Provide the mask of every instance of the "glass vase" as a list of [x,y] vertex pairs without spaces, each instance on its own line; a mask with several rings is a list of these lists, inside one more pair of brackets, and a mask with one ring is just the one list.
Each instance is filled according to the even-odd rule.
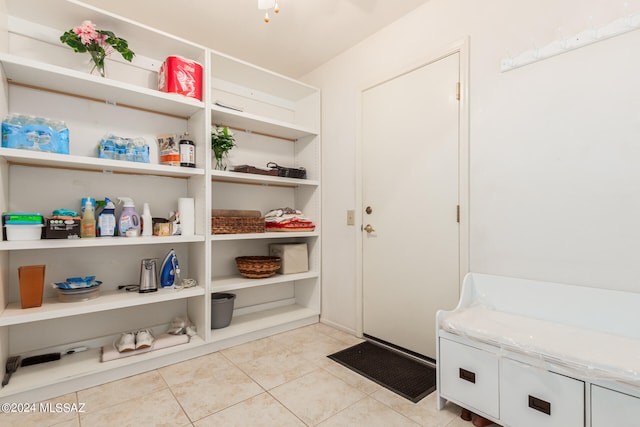
[[214,169],[223,171],[227,169],[227,160],[225,155],[223,155],[219,157],[214,157],[215,159]]
[[90,72],[90,74],[96,75],[100,75],[101,77],[105,77],[105,73],[104,64],[105,57],[104,53],[93,51],[89,51],[91,58],[91,62],[93,66]]

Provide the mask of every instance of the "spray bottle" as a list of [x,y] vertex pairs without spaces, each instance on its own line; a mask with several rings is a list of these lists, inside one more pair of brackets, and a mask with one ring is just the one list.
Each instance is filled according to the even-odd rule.
[[140,235],[140,218],[135,209],[135,205],[132,199],[128,197],[118,197],[119,203],[123,203],[123,209],[119,218],[118,224],[119,236],[135,237]]
[[143,206],[142,225],[142,236],[153,236],[153,230],[152,217],[150,211],[149,204],[145,202]]

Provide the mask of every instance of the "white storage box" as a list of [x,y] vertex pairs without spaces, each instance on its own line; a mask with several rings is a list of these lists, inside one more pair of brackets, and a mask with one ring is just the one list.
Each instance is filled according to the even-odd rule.
[[305,272],[309,270],[308,261],[307,243],[289,243],[285,244],[270,244],[270,255],[280,257],[281,259],[281,266],[277,273],[284,274],[288,274]]
[[43,226],[42,224],[6,224],[4,226],[6,230],[6,237],[8,241],[21,241],[40,240]]

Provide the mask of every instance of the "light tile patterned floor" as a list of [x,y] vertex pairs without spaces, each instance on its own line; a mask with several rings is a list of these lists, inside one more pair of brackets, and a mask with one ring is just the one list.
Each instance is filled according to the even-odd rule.
[[91,426],[189,426],[193,427],[230,426],[272,427],[301,426],[341,427],[346,426],[379,426],[472,427],[471,423],[459,419],[460,409],[450,404],[442,412],[436,409],[436,392],[415,404],[360,376],[328,359],[328,355],[362,341],[348,334],[319,323],[176,364],[53,399],[54,403],[84,403],[86,412],[79,414],[0,414],[0,426],[51,426],[64,427]]

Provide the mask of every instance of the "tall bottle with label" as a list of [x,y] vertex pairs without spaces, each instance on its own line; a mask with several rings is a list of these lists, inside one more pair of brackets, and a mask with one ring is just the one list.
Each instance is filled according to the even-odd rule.
[[195,145],[192,139],[189,136],[187,131],[181,138],[179,142],[180,162],[180,166],[186,167],[190,167],[195,168]]
[[142,224],[141,222],[142,230],[142,236],[153,236],[153,230],[152,217],[150,212],[149,203],[144,203],[143,207]]
[[140,235],[140,218],[135,209],[135,205],[132,199],[128,197],[118,197],[118,199],[123,205],[123,209],[119,218],[118,224],[119,236],[135,237]]
[[94,212],[93,207],[90,201],[86,200],[85,202],[84,211],[81,221],[81,238],[96,238],[96,224]]
[[97,235],[101,237],[108,236],[115,236],[116,225],[115,206],[109,198],[105,198],[105,206],[98,216],[98,220]]

